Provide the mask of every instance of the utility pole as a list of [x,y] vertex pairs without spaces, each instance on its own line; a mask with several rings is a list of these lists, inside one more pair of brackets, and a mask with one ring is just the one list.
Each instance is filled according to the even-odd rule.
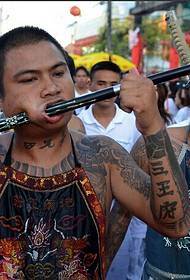
[[111,55],[112,51],[112,2],[113,1],[109,0],[107,2],[107,22],[108,26],[107,31],[107,49],[108,53],[110,53]]

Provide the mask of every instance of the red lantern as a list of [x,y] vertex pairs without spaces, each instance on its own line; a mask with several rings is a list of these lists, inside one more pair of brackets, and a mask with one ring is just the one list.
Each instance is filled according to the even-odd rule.
[[74,7],[71,7],[70,12],[71,15],[75,16],[79,16],[81,13],[80,8],[76,6],[72,6]]

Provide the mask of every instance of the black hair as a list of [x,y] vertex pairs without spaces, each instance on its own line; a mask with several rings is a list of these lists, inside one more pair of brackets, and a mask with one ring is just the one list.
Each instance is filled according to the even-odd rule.
[[168,97],[168,88],[165,83],[161,83],[163,84],[158,84],[157,87],[158,96],[158,100],[157,102],[159,111],[161,116],[166,124],[169,124],[172,120],[171,115],[166,111],[165,106],[165,101]]
[[178,92],[177,92],[182,106],[190,106],[190,88],[185,88],[185,84],[183,88],[179,88]]
[[4,68],[6,57],[7,52],[14,48],[26,45],[33,44],[43,41],[47,41],[50,42],[56,46],[58,50],[62,53],[66,60],[67,63],[68,59],[68,55],[67,53],[57,40],[44,30],[40,28],[32,26],[24,26],[22,27],[18,27],[9,31],[1,36],[0,39],[0,97],[2,98],[4,95],[4,87],[3,82]]
[[92,80],[93,77],[95,73],[96,72],[100,70],[107,70],[112,71],[119,74],[121,78],[122,72],[119,66],[116,64],[110,61],[102,61],[100,62],[99,62],[93,65],[90,72],[90,79]]
[[89,76],[89,71],[83,66],[78,66],[77,68],[76,66],[75,72],[75,76],[79,70],[81,70],[85,72],[88,78]]

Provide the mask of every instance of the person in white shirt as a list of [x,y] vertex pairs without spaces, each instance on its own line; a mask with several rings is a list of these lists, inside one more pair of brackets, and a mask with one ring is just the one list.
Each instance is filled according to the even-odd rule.
[[[83,122],[85,129],[87,135],[104,135],[108,136],[116,141],[121,145],[129,152],[141,134],[136,127],[134,114],[125,112],[115,103],[116,97],[101,101],[100,101],[90,106],[87,110],[83,110],[78,116]],[[95,91],[118,84],[121,78],[121,70],[115,63],[108,61],[102,61],[93,66],[90,73],[90,90]],[[130,225],[120,248],[117,253],[113,261],[107,276],[106,280],[115,280],[118,276],[120,279],[127,279],[129,271],[128,267],[129,249],[128,244],[131,239]],[[143,230],[143,234],[139,235],[136,241],[136,247],[141,249],[142,235],[144,238],[144,228]],[[140,269],[136,261],[136,266],[133,271],[135,275],[138,270],[142,270],[142,266],[140,263]],[[144,253],[136,250],[133,259],[140,258],[139,254]],[[143,261],[144,257],[142,257]]]
[[[120,109],[118,105],[115,102],[116,97],[100,101],[92,105],[86,110],[83,111],[77,116],[82,120],[84,124],[87,135],[104,135],[108,136],[112,138],[119,143],[129,152],[136,141],[141,134],[137,129],[135,123],[135,117],[133,113],[127,113]],[[108,61],[103,61],[94,65],[91,70],[90,76],[91,80],[90,85],[90,90],[95,91],[118,84],[121,78],[121,71],[118,65],[112,62]]]
[[165,83],[165,90],[167,93],[167,97],[164,103],[164,107],[167,113],[170,114],[172,120],[172,124],[174,119],[174,118],[178,111],[178,108],[176,104],[175,103],[175,99],[176,93],[180,84],[180,81],[170,81],[169,83]]
[[[89,82],[90,78],[89,76],[89,72],[84,66],[80,66],[76,68],[74,77],[75,87],[75,97],[78,97],[84,94],[87,94],[91,92],[89,89]],[[82,107],[75,110],[75,114],[78,115],[81,111],[85,109],[85,107]]]

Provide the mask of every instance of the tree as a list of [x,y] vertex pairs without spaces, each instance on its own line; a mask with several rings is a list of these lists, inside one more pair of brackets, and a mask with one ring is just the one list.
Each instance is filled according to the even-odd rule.
[[[116,19],[112,20],[112,49],[114,54],[118,54],[122,56],[127,57],[130,55],[130,52],[128,44],[128,33],[130,25],[131,25],[130,18],[126,18],[122,20]],[[107,50],[107,26],[103,26],[100,30],[98,42],[94,44],[94,52],[108,51]]]
[[142,34],[145,46],[146,46],[147,52],[149,55],[153,55],[161,53],[160,52],[161,42],[170,40],[170,35],[167,31],[167,27],[164,21],[164,17],[162,16],[163,17],[158,16],[154,18],[150,18],[149,16],[144,16],[143,19],[141,29]]
[[[170,34],[162,29],[161,24],[164,20],[163,17],[158,16],[152,19],[150,16],[144,16],[142,21],[142,25],[140,27],[142,34],[144,44],[146,47],[147,53],[151,55],[160,53],[160,41],[170,40]],[[132,17],[128,16],[122,20],[114,19],[112,23],[112,45],[113,53],[121,55],[125,57],[130,57],[130,51],[128,41],[129,37],[128,33],[130,28],[133,28],[134,23],[132,21]],[[98,41],[94,44],[93,48],[93,52],[107,51],[106,45],[107,43],[107,26],[104,26],[100,29]]]

